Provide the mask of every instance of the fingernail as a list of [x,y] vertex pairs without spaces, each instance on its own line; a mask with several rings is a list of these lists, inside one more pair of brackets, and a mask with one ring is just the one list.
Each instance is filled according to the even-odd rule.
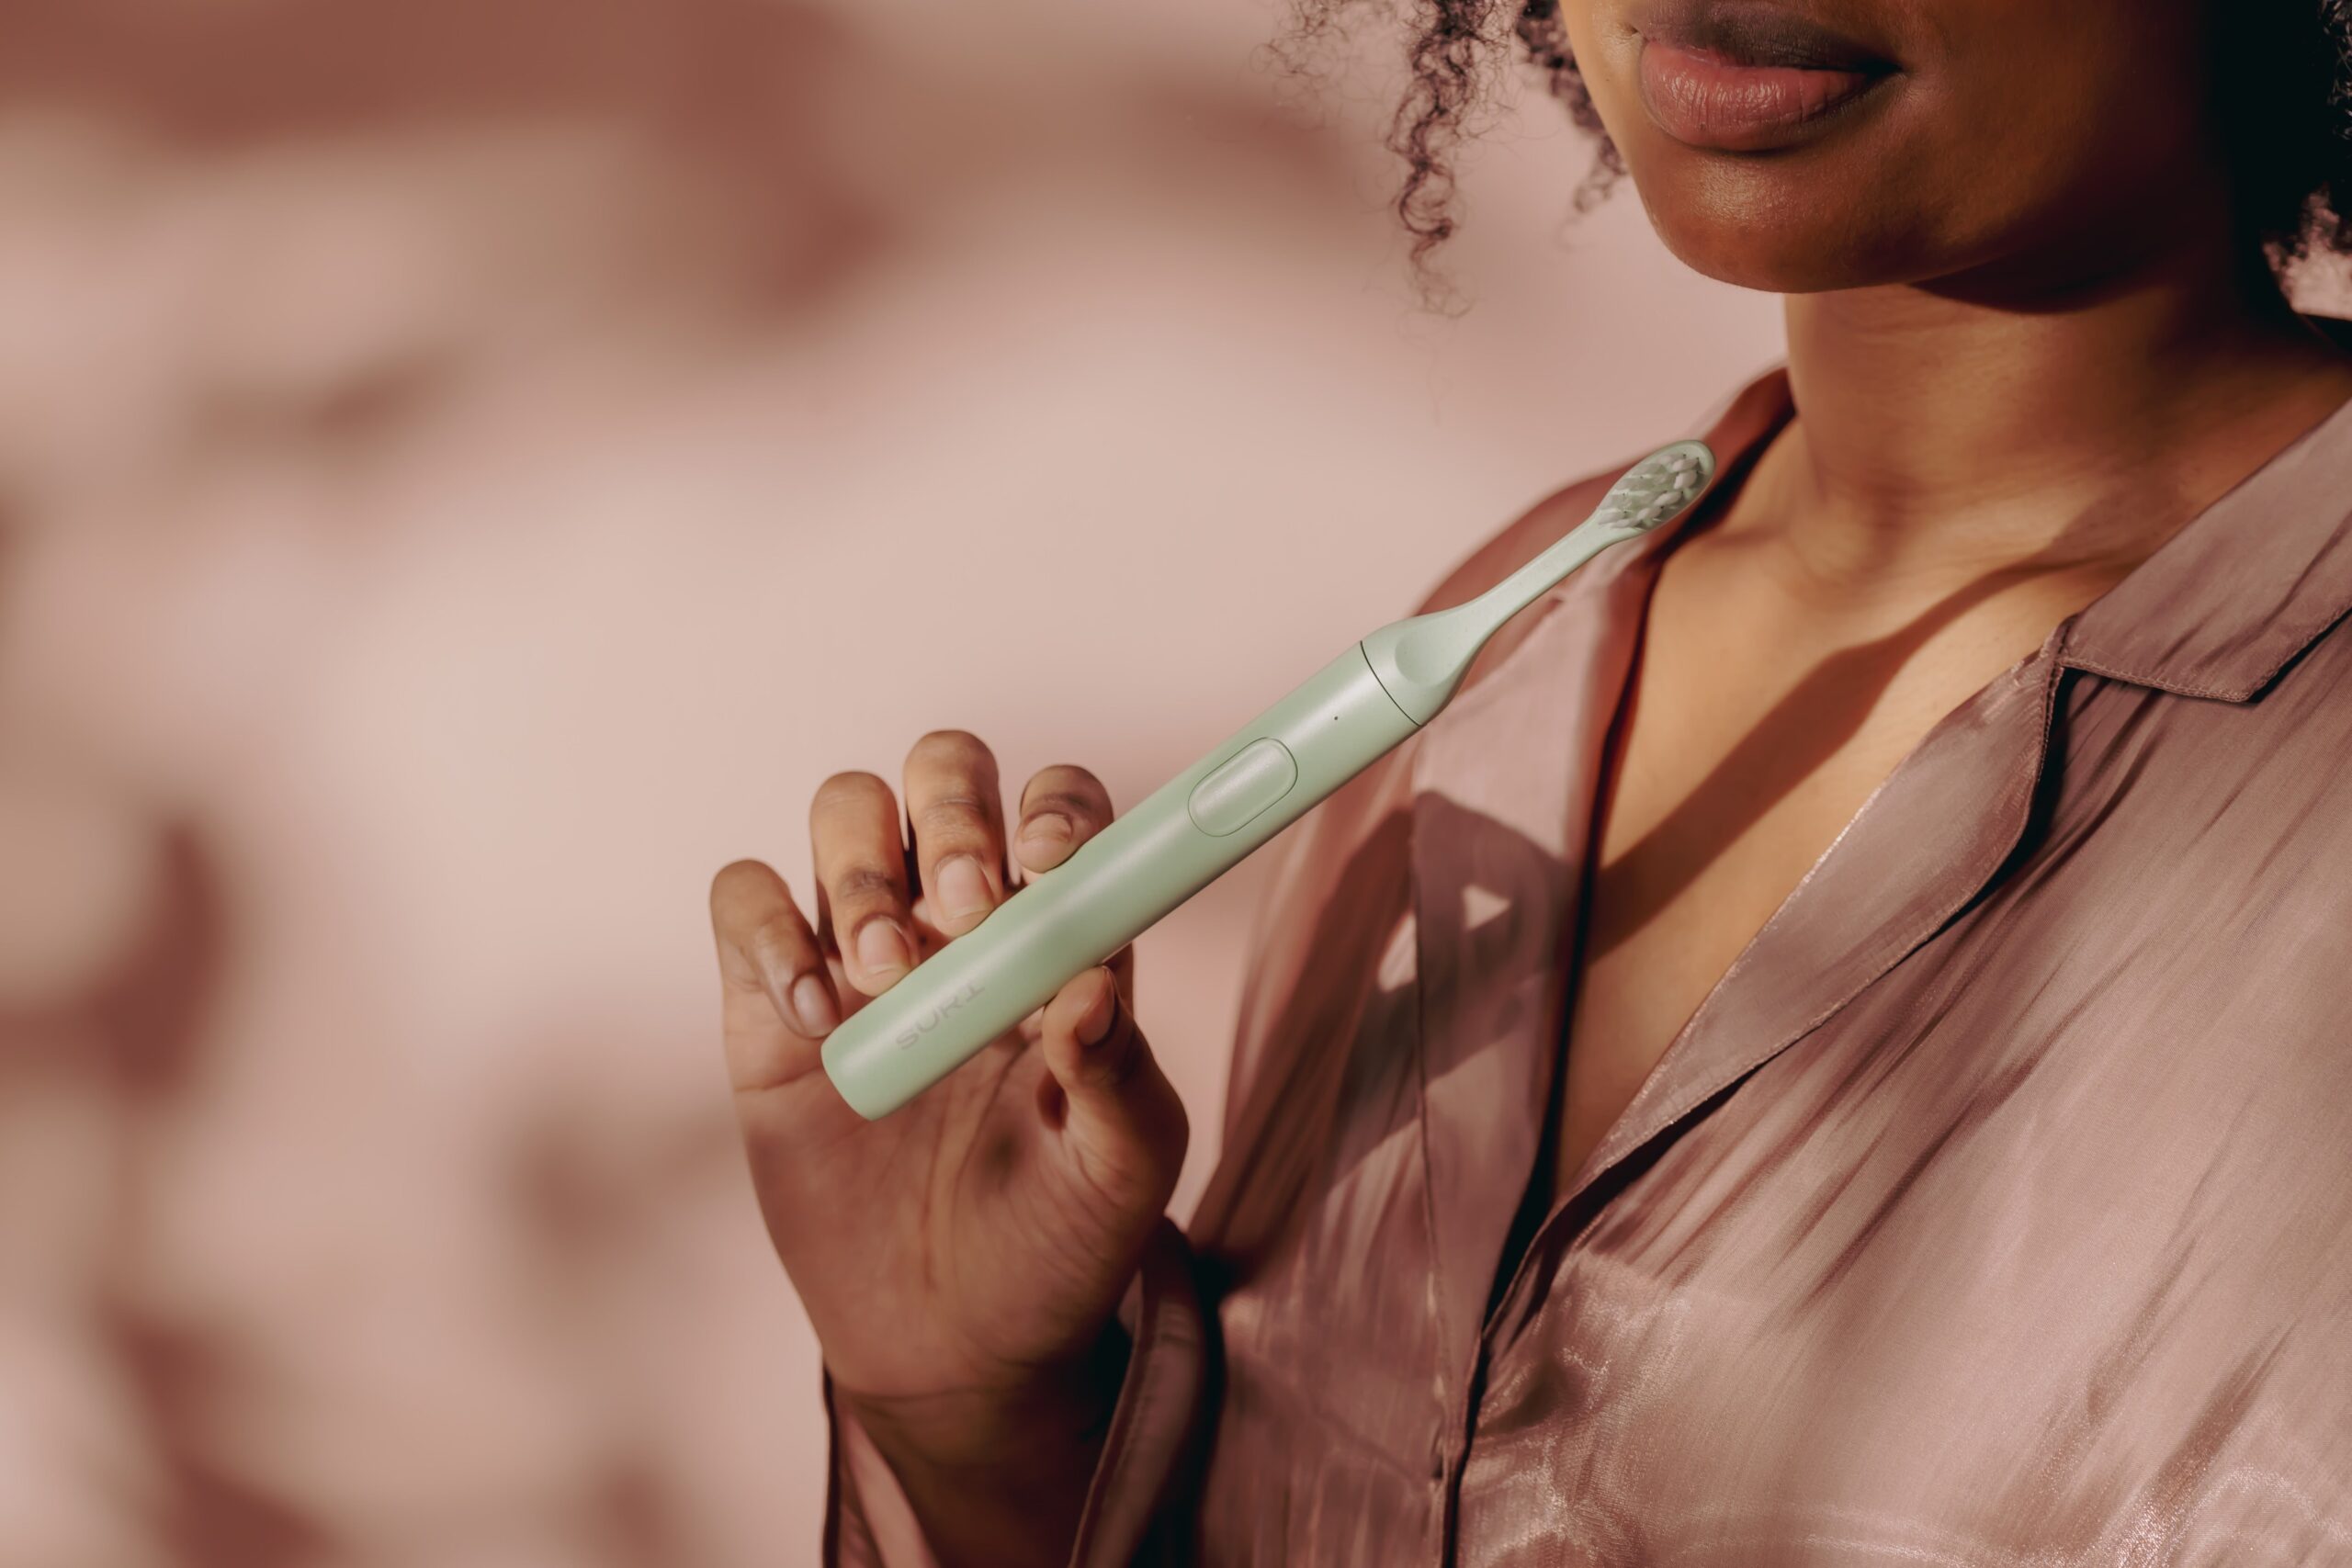
[[812,973],[801,976],[792,986],[790,995],[794,1011],[798,1016],[803,1034],[812,1036],[827,1032],[838,1023],[838,1016],[829,987],[820,977]]
[[991,897],[983,869],[976,857],[960,853],[940,863],[933,875],[942,913],[947,919],[958,921],[970,915],[986,910]]
[[876,975],[911,968],[911,953],[893,920],[886,916],[875,916],[860,928],[856,940],[856,948],[862,966]]
[[1072,836],[1072,826],[1069,818],[1059,813],[1046,812],[1035,817],[1024,825],[1018,840],[1025,848],[1044,850],[1068,842]]
[[1091,1046],[1101,1043],[1108,1035],[1118,1010],[1117,990],[1113,987],[1107,1003],[1089,1010],[1079,1021],[1076,1032],[1081,1045]]

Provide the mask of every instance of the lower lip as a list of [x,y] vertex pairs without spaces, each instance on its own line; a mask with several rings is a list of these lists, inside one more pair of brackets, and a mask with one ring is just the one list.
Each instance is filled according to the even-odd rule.
[[1892,73],[1747,65],[1645,38],[1639,53],[1640,96],[1654,121],[1670,136],[1691,146],[1729,151],[1757,151],[1797,143],[1817,134],[1852,107],[1875,96],[1872,91],[1890,78]]

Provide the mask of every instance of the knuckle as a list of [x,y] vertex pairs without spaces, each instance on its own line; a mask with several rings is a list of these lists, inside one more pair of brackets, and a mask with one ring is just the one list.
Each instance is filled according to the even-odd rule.
[[1041,770],[1032,780],[1027,797],[1035,808],[1043,809],[1046,802],[1056,803],[1058,809],[1077,808],[1090,815],[1108,815],[1109,795],[1102,781],[1090,771],[1071,764],[1059,764]]
[[752,930],[745,944],[747,951],[763,967],[775,972],[788,972],[796,967],[802,945],[797,924],[784,914],[769,916]]
[[870,863],[859,863],[842,868],[832,881],[831,889],[834,901],[842,905],[862,905],[895,899],[898,895],[898,879],[884,868]]
[[959,791],[933,796],[925,800],[910,816],[917,829],[936,834],[976,829],[985,818],[985,803],[978,794]]

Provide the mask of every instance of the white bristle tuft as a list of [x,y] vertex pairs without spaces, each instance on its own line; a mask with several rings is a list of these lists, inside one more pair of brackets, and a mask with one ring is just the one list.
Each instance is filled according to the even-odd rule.
[[1613,483],[1591,519],[1602,526],[1645,531],[1679,513],[1704,490],[1714,470],[1713,454],[1701,441],[1679,442],[1649,456]]

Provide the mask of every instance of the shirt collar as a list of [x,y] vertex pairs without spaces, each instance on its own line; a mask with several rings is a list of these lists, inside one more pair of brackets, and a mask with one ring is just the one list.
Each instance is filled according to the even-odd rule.
[[2348,400],[2266,460],[2175,532],[2133,570],[2074,616],[2059,653],[2061,663],[2105,677],[2187,695],[2244,703],[2267,686],[2282,669],[2352,608],[2352,400]]
[[[2109,679],[2192,696],[2242,703],[2258,694],[2293,659],[2352,608],[2352,400],[2346,401],[2256,468],[2189,520],[2102,595],[2069,618],[2057,651],[2061,664]],[[1699,423],[1724,467],[1752,460],[1793,410],[1785,357],[1760,372]],[[2329,338],[2352,348],[2352,322],[2308,317]]]

